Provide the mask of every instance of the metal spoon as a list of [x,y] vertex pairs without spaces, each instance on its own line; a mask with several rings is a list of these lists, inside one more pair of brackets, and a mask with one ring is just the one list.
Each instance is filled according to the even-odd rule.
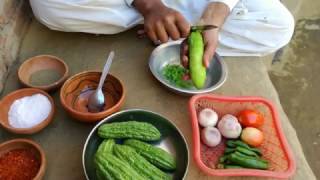
[[102,74],[100,78],[99,84],[97,88],[94,93],[90,95],[88,102],[88,108],[89,112],[98,112],[102,111],[105,104],[105,98],[102,90],[103,86],[105,80],[113,60],[114,56],[114,51],[111,51],[109,55],[103,70]]

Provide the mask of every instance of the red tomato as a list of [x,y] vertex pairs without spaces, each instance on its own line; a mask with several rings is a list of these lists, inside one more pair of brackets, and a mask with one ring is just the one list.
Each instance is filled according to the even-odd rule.
[[254,110],[250,110],[248,109],[240,112],[238,116],[238,119],[241,125],[245,127],[255,127],[257,128],[263,125],[264,121],[264,117],[258,112]]
[[258,129],[252,127],[248,127],[244,129],[243,130],[241,136],[241,140],[250,145],[255,147],[260,146],[263,142],[264,136],[262,132]]

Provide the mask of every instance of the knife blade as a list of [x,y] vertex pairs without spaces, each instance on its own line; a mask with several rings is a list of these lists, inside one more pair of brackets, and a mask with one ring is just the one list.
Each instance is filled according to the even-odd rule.
[[190,31],[194,31],[199,30],[204,31],[214,29],[219,27],[215,25],[199,25],[197,26],[191,26],[191,27]]

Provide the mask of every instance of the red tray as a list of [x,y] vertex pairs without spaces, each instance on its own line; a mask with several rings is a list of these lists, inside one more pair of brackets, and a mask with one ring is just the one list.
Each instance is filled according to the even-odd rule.
[[[193,154],[195,162],[202,171],[211,176],[253,176],[279,178],[288,178],[294,174],[296,167],[295,161],[291,150],[290,149],[280,124],[278,113],[272,103],[265,99],[258,97],[233,97],[210,95],[197,95],[192,97],[189,103],[189,108],[193,134]],[[269,170],[243,169],[216,169],[216,165],[220,156],[223,154],[225,146],[225,140],[216,147],[211,148],[203,144],[200,139],[199,127],[197,115],[203,108],[210,108],[215,110],[220,117],[226,114],[230,114],[237,115],[241,110],[248,109],[253,109],[262,113],[266,119],[264,125],[260,128],[264,134],[264,142],[259,148],[262,152],[263,158],[269,160]]]

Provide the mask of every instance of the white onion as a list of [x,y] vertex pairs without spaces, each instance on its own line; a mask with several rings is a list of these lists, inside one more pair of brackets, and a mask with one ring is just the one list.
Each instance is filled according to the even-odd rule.
[[241,132],[242,129],[240,124],[235,116],[228,114],[224,116],[223,116],[219,122],[218,124],[218,128],[221,134],[226,138],[238,138],[240,136]]
[[218,117],[217,113],[214,110],[207,108],[203,109],[199,114],[199,124],[203,127],[207,127],[212,126],[212,127],[216,125],[218,121]]
[[221,141],[221,135],[218,129],[214,127],[207,127],[203,129],[202,128],[201,134],[201,138],[204,144],[205,143],[207,146],[212,147],[217,146]]

